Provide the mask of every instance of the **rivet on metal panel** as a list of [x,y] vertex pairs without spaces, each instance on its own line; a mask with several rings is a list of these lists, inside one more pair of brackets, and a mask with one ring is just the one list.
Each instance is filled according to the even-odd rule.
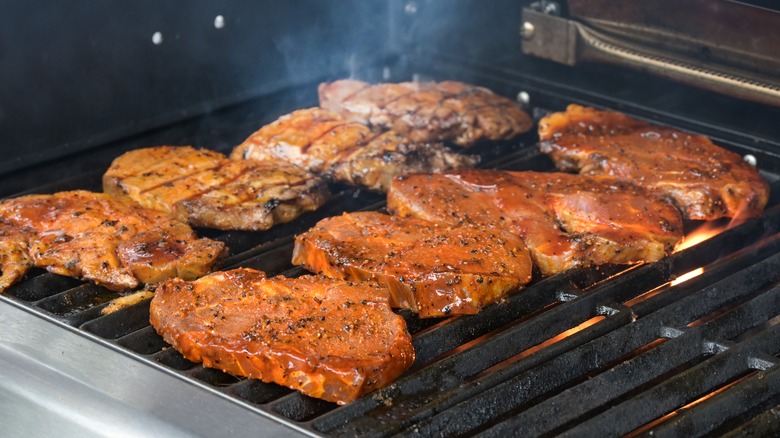
[[159,32],[155,32],[152,36],[152,40],[153,44],[158,45],[162,44],[163,40],[163,36],[161,32],[157,31]]
[[214,26],[216,29],[220,29],[224,28],[225,24],[225,20],[223,15],[217,15],[214,20]]
[[745,156],[744,154],[743,160],[752,166],[757,166],[757,159],[754,155],[750,154],[746,154]]
[[518,103],[519,103],[524,107],[528,107],[530,104],[530,96],[528,92],[524,91],[520,91],[517,95],[516,99]]
[[388,80],[391,78],[391,70],[389,66],[384,66],[382,72],[382,76],[383,80],[387,81]]
[[528,40],[532,39],[533,38],[535,29],[533,24],[531,22],[525,21],[527,22],[523,22],[520,33],[523,39]]
[[411,1],[406,4],[404,9],[405,13],[409,15],[413,15],[417,13],[417,6],[416,2]]

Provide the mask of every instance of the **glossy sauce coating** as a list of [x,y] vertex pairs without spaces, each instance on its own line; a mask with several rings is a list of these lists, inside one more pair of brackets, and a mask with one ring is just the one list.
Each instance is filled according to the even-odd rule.
[[608,263],[630,263],[658,260],[671,251],[682,238],[682,218],[672,205],[653,196],[643,189],[608,178],[592,178],[563,173],[511,172],[484,170],[465,170],[446,174],[412,175],[394,180],[388,195],[388,209],[395,214],[454,224],[475,224],[509,231],[521,237],[531,252],[534,263],[544,275],[552,275],[568,269]]
[[354,281],[373,280],[390,290],[391,306],[410,308],[422,317],[434,317],[476,313],[484,306],[516,291],[531,279],[531,262],[529,253],[521,239],[507,232],[468,226],[453,226],[410,218],[393,217],[376,212],[359,212],[324,219],[311,229],[297,237],[292,262],[318,274]]
[[539,122],[540,149],[551,156],[560,170],[576,171],[584,175],[606,175],[644,187],[660,196],[670,199],[688,219],[709,220],[725,217],[744,219],[760,215],[768,201],[769,189],[767,182],[763,180],[756,168],[747,163],[738,155],[714,144],[706,137],[689,134],[672,128],[652,124],[631,118],[619,112],[598,110],[570,104],[566,111],[549,115]]
[[387,385],[412,365],[415,355],[404,319],[390,311],[386,291],[368,283],[354,284],[322,277],[306,276],[295,278],[278,277],[268,278],[260,271],[242,268],[211,274],[192,282],[176,279],[168,281],[158,287],[150,306],[150,322],[162,336],[189,360],[236,375],[260,379],[293,388],[307,395],[342,404],[352,401],[364,394]]
[[144,283],[154,284],[174,276],[192,279],[208,273],[226,251],[222,242],[198,238],[186,224],[170,218],[163,212],[146,209],[120,201],[106,194],[83,191],[73,191],[44,195],[29,195],[0,202],[0,247],[5,249],[2,253],[2,275],[0,279],[1,291],[20,279],[29,268],[34,266],[44,268],[54,273],[93,281],[111,290],[124,291],[135,288]]

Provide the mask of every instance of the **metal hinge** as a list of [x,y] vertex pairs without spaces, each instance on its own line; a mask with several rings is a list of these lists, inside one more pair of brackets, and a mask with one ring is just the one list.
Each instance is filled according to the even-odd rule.
[[[594,28],[586,23],[546,13],[542,10],[527,8],[523,10],[523,17],[520,29],[522,49],[525,54],[572,66],[585,62],[599,62],[627,66],[695,86],[739,98],[780,106],[780,78],[735,67],[702,62],[684,53],[659,50],[663,45],[645,44],[623,38],[617,34],[608,34]],[[646,42],[648,35],[643,35]]]

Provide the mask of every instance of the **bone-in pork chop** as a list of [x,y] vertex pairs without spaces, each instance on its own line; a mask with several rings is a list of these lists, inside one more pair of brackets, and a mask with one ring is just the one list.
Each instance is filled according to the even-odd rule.
[[531,252],[534,263],[544,275],[551,275],[572,268],[611,263],[630,263],[658,260],[671,251],[683,235],[682,220],[678,211],[670,204],[654,197],[644,189],[606,177],[587,177],[564,173],[512,172],[481,170],[467,170],[449,174],[411,175],[394,181],[388,193],[388,208],[394,214],[453,224],[475,224],[507,230],[521,237]]
[[756,169],[736,154],[713,144],[709,138],[690,134],[671,128],[647,123],[617,112],[570,105],[566,111],[549,115],[540,121],[539,130],[542,152],[549,154],[560,170],[577,171],[584,175],[608,175],[647,188],[658,195],[671,199],[687,219],[710,220],[725,217],[744,219],[760,215],[768,201],[769,188]]
[[516,291],[530,280],[532,270],[530,256],[521,239],[513,234],[493,228],[441,224],[413,218],[394,217],[376,212],[359,212],[324,219],[313,228],[297,237],[292,262],[315,273],[351,281],[372,280],[389,289],[391,306],[410,308],[422,317],[432,317],[476,313],[484,306]]
[[320,108],[308,108],[285,115],[254,133],[243,143],[235,148],[230,157],[234,159],[281,160],[290,162],[311,172],[331,178],[336,181],[363,187],[385,193],[393,177],[409,173],[423,173],[472,167],[478,162],[477,157],[464,155],[454,152],[440,143],[414,142],[392,131],[376,132],[361,124],[349,121],[330,111]]
[[508,140],[531,129],[532,120],[515,102],[484,88],[453,81],[435,82],[414,82],[374,84],[353,80],[340,80],[332,83],[323,83],[318,87],[320,105],[350,119],[370,126],[395,130],[413,141],[421,142],[432,141],[449,141],[464,147],[468,147],[483,140]]
[[142,206],[167,212],[174,217],[193,226],[233,230],[265,230],[279,223],[289,222],[305,212],[312,211],[321,206],[329,196],[327,185],[322,179],[284,161],[274,160],[263,161],[231,160],[218,152],[184,146],[161,146],[130,151],[115,159],[103,178],[104,191],[115,196],[128,198]]
[[276,277],[268,278],[260,271],[244,268],[210,274],[193,282],[176,279],[165,282],[157,288],[150,309],[150,322],[162,336],[189,360],[236,375],[249,377],[290,387],[310,396],[343,404],[390,383],[413,363],[415,355],[405,321],[389,308],[387,291],[369,283],[354,284],[322,277],[304,276],[297,278]]
[[143,208],[120,201],[106,194],[83,191],[73,191],[44,195],[29,195],[0,202],[0,260],[2,271],[0,278],[0,292],[17,281],[32,267],[40,267],[54,273],[93,281],[111,290],[122,291],[133,289],[144,283],[155,284],[171,277],[194,279],[209,272],[225,251],[224,243],[207,239],[198,239],[192,229],[182,222],[172,219],[162,212]]

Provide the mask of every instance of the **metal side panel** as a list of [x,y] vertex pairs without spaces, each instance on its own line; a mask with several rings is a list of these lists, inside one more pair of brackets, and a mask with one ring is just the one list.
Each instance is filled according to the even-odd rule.
[[0,420],[4,436],[35,436],[122,437],[163,436],[167,437],[218,436],[300,436],[304,433],[258,414],[248,415],[248,409],[203,388],[139,362],[120,352],[45,320],[11,304],[0,301]]

